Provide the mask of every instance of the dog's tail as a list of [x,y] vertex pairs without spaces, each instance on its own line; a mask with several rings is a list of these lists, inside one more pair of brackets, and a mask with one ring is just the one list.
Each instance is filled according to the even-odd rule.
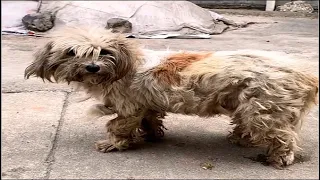
[[309,83],[310,81],[309,85],[310,89],[308,93],[308,101],[310,102],[314,102],[311,104],[318,105],[319,101],[319,79],[315,77],[311,77]]
[[319,89],[318,82],[314,89],[313,93],[314,93],[315,100],[315,104],[318,104],[319,102]]

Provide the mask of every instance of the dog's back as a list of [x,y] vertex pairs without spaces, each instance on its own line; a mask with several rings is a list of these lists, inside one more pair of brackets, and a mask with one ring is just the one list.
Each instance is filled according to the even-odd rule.
[[167,51],[161,52],[154,52],[150,51],[147,57],[156,55],[153,61],[158,57],[162,57],[145,71],[149,71],[152,79],[161,84],[160,87],[168,87],[167,94],[170,100],[170,107],[171,111],[187,114],[196,114],[206,116],[222,113],[229,114],[236,110],[237,106],[243,101],[247,101],[252,97],[273,101],[276,105],[285,104],[302,107],[300,108],[306,110],[317,100],[318,84],[318,78],[305,72],[299,70],[298,62],[293,58],[283,53],[266,51],[250,50],[241,50],[237,51],[199,52],[178,52],[176,53]]

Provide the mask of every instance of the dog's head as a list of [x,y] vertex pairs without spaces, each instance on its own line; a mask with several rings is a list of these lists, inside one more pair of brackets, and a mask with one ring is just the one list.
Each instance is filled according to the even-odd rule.
[[120,34],[115,34],[108,30],[96,28],[86,29],[72,28],[68,28],[63,31],[58,33],[54,38],[36,52],[35,59],[31,65],[26,68],[25,73],[25,77],[28,78],[33,75],[52,82],[51,78],[53,77],[56,82],[61,82],[65,81],[69,83],[72,81],[94,84],[98,84],[104,82],[112,82],[122,78],[128,73],[133,70],[138,59],[138,52],[135,45]]

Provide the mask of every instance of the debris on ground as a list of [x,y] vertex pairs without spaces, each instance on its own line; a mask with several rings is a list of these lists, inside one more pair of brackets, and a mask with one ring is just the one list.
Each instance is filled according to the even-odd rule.
[[44,32],[50,30],[54,25],[55,15],[49,12],[44,12],[46,13],[37,13],[29,14],[25,15],[22,19],[22,22],[24,26],[26,29],[38,32]]
[[314,10],[311,4],[308,3],[304,1],[294,1],[286,3],[284,5],[278,6],[276,10],[278,11],[289,12],[299,12],[308,13],[312,13]]
[[130,33],[132,30],[132,23],[127,20],[120,18],[112,18],[107,21],[107,24],[106,28],[108,29],[112,29],[112,32],[119,33]]
[[208,170],[212,170],[214,166],[210,163],[206,162],[207,163],[201,163],[200,165],[202,169]]

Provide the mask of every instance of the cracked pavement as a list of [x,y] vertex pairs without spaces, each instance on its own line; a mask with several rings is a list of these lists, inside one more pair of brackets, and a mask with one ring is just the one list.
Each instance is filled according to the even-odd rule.
[[[156,143],[146,143],[137,149],[120,152],[114,152],[105,154],[95,151],[94,142],[104,138],[105,134],[104,127],[110,116],[94,120],[90,119],[86,113],[90,106],[97,102],[92,99],[80,101],[84,95],[63,84],[57,84],[43,83],[41,79],[32,78],[26,81],[23,76],[24,70],[32,60],[32,52],[36,47],[44,44],[49,39],[45,38],[26,37],[6,35],[2,37],[2,130],[1,138],[2,152],[1,174],[3,179],[107,179],[111,178],[134,179],[150,178],[203,179],[223,178],[228,179],[242,178],[295,179],[317,179],[319,175],[319,113],[318,106],[312,110],[307,117],[301,132],[301,146],[304,150],[298,154],[297,163],[284,170],[277,170],[252,161],[246,157],[254,156],[264,152],[264,149],[238,147],[227,142],[226,137],[231,128],[227,117],[203,118],[170,114],[165,120],[165,125],[168,129],[162,142]],[[225,15],[231,19],[247,21],[267,22],[217,35],[205,40],[168,39],[150,40],[139,40],[143,46],[156,50],[163,50],[169,48],[175,50],[222,50],[255,49],[281,51],[292,54],[301,60],[301,65],[310,72],[318,76],[319,69],[318,38],[318,19],[303,18],[259,17],[253,16]],[[211,167],[206,170],[201,167],[205,163]]]

